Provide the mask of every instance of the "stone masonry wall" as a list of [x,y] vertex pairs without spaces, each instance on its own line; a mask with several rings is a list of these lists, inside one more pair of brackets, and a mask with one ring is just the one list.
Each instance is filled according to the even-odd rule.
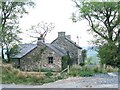
[[[44,68],[53,69],[54,71],[58,71],[61,70],[61,59],[62,57],[57,54],[53,51],[47,47],[43,46],[45,45],[41,46],[43,45],[38,45],[38,47],[33,50],[22,58],[20,60],[20,69],[24,71],[26,70],[27,71],[32,71],[40,68]],[[53,64],[48,64],[48,57],[53,57]],[[19,60],[18,61],[19,63]]]
[[67,51],[69,51],[70,56],[73,61],[73,63],[76,63],[77,65],[78,59],[78,49],[75,45],[71,43],[67,40],[66,41],[65,37],[60,37],[56,39],[52,44],[56,45],[66,50]]
[[[42,68],[48,68],[53,70],[54,71],[60,71],[61,69],[61,61],[62,57],[57,54],[53,51],[48,48],[43,52],[42,57]],[[48,57],[53,57],[53,63],[51,64],[48,63]]]

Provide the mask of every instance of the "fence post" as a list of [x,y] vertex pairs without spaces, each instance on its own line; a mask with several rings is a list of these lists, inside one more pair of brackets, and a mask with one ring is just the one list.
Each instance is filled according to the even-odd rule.
[[67,66],[68,70],[68,74],[69,72],[69,65]]

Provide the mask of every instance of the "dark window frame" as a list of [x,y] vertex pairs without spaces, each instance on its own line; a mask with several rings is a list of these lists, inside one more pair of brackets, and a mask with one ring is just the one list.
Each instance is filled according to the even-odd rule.
[[53,64],[53,57],[48,57],[48,64]]

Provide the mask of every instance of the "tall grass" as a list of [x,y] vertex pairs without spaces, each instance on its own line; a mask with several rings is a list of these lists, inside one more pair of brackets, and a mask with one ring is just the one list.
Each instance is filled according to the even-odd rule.
[[71,68],[70,71],[69,75],[71,76],[75,76],[73,77],[78,76],[90,76],[94,75],[94,71],[92,69],[85,66],[84,67],[78,68]]
[[76,66],[78,67],[74,67],[70,68],[70,71],[68,75],[71,76],[75,76],[73,77],[80,76],[84,77],[87,76],[92,76],[99,73],[103,73],[114,72],[118,72],[118,69],[117,68],[113,68],[109,66],[110,67],[104,68],[99,67],[101,66],[88,67],[90,66],[82,66],[84,67]]
[[63,78],[64,77],[56,76],[58,77],[53,76],[52,72],[53,73],[54,72],[47,71],[49,72],[44,72],[44,74],[39,72],[34,73],[36,72],[30,73],[31,72],[27,73],[29,72],[23,72],[10,66],[6,66],[4,67],[3,65],[2,70],[2,83],[7,84],[15,83],[16,84],[42,84],[52,82]]

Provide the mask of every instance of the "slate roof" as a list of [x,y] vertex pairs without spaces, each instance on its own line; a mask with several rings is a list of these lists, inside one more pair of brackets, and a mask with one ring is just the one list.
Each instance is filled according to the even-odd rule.
[[65,37],[66,40],[73,44],[75,44],[73,45],[80,49],[82,49],[82,47],[81,47],[71,40]]
[[52,50],[58,54],[62,56],[66,55],[66,53],[63,49],[63,51],[51,44],[42,42],[40,41],[43,45],[47,46],[48,48]]
[[58,54],[62,56],[66,55],[66,52],[63,52],[56,47],[50,44],[46,44],[47,48],[48,47],[54,51]]
[[50,44],[53,46],[58,50],[64,54],[65,55],[67,55],[67,53],[65,49],[60,47],[56,44],[57,45],[53,44]]
[[[80,49],[82,49],[82,47],[81,47],[75,43],[75,42],[71,40],[66,37],[65,36],[65,40],[66,40],[71,43],[76,47]],[[51,44],[57,40],[59,38],[57,38],[52,42],[51,43]]]
[[21,58],[30,52],[37,47],[37,44],[21,44],[19,45],[18,46],[18,51],[19,53],[15,55],[11,56],[11,58]]

